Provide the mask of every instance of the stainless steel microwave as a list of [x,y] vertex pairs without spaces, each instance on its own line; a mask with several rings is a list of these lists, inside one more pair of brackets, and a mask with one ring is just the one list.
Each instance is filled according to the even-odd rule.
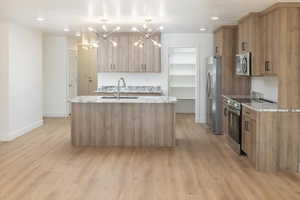
[[251,54],[250,52],[246,52],[241,54],[236,55],[236,75],[245,76],[250,76],[251,74]]

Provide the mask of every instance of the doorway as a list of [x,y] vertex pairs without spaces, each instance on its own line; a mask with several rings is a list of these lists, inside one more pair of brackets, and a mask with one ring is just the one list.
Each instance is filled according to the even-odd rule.
[[168,52],[168,60],[169,82],[169,96],[172,96],[176,97],[178,101],[175,108],[176,113],[187,114],[195,114],[196,110],[197,83],[196,79],[197,75],[197,48],[177,47],[169,47]]

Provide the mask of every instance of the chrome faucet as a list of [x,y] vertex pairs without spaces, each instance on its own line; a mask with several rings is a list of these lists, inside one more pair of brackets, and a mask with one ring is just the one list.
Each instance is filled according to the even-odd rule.
[[118,80],[117,87],[117,94],[116,95],[119,100],[120,98],[120,83],[122,80],[123,86],[121,87],[126,87],[126,83],[124,78],[122,77]]

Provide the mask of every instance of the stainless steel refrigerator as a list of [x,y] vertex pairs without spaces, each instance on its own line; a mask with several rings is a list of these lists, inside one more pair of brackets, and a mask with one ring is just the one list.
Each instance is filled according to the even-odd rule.
[[222,134],[222,93],[221,95],[222,81],[221,73],[222,69],[221,62],[221,57],[217,56],[212,56],[214,57],[208,57],[207,60],[206,69],[207,85],[206,89],[207,109],[207,123],[209,127],[210,127],[214,134]]

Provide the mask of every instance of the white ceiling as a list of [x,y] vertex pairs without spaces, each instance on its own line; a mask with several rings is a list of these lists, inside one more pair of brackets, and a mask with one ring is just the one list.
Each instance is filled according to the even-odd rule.
[[[210,32],[220,25],[227,24],[235,24],[240,17],[252,11],[259,11],[279,1],[277,0],[1,0],[0,7],[0,17],[10,19],[18,23],[37,28],[45,32],[52,32],[59,33],[66,27],[70,28],[72,32],[90,24],[96,23],[102,18],[107,18],[114,24],[119,24],[124,31],[126,26],[130,26],[133,24],[141,24],[146,17],[151,17],[154,24],[162,24],[165,28],[164,32],[190,32],[197,33],[201,27],[206,27]],[[43,23],[35,21],[37,17],[43,17],[46,19]],[[221,19],[213,22],[210,18],[213,16],[217,16]]]

